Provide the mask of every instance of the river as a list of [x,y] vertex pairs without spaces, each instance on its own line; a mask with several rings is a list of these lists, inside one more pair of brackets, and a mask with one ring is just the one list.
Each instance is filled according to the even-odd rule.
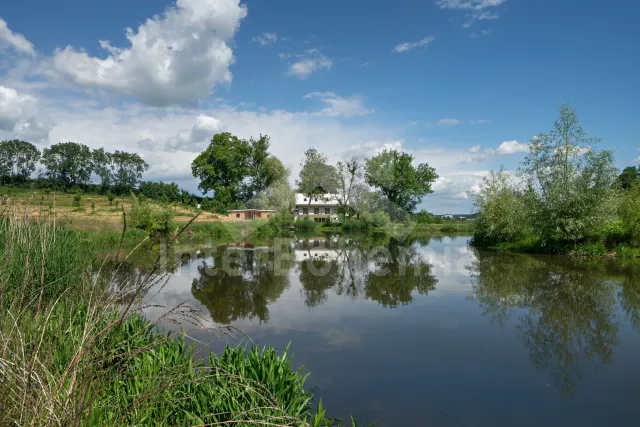
[[[163,289],[146,297],[148,303],[172,307],[184,302],[201,311],[208,323],[237,327],[233,337],[190,329],[199,346],[218,351],[228,342],[233,343],[250,340],[260,345],[271,344],[282,350],[290,341],[295,363],[312,371],[307,383],[332,415],[347,419],[350,413],[363,422],[378,421],[380,426],[636,426],[640,417],[640,267],[609,262],[584,264],[556,256],[534,256],[484,252],[468,247],[469,236],[406,238],[325,236],[280,239],[266,247],[231,247],[192,243],[174,246],[166,264],[175,264]],[[148,306],[145,314],[154,320],[167,309]]]

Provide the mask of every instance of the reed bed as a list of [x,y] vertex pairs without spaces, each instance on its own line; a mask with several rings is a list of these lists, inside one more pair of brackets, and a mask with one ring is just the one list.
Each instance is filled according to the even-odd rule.
[[79,234],[51,217],[33,217],[9,208],[0,218],[0,426],[109,426],[138,425],[321,426],[339,425],[338,421],[327,416],[323,408],[304,387],[306,375],[293,369],[287,348],[281,356],[272,348],[227,347],[221,355],[212,354],[204,361],[194,358],[194,348],[185,344],[186,331],[176,334],[165,332],[159,325],[168,322],[187,324],[219,334],[238,332],[213,327],[196,310],[184,305],[165,309],[165,314],[152,323],[143,316],[145,296],[163,286],[168,276],[157,262],[137,277],[117,280],[117,270],[104,268],[106,264],[123,260],[99,260]]

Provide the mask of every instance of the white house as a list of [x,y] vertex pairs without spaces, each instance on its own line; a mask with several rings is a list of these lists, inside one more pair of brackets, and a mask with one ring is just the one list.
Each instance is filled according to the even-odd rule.
[[294,213],[296,220],[301,219],[308,219],[317,222],[333,222],[338,220],[338,209],[340,205],[338,202],[338,197],[334,194],[324,194],[315,196],[310,198],[305,195],[300,193],[295,193],[295,204]]

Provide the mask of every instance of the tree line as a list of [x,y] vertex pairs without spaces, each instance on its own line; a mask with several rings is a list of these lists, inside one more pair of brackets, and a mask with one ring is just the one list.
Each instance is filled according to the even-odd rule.
[[214,135],[207,149],[192,162],[192,173],[200,182],[198,188],[205,194],[212,192],[214,202],[218,208],[227,209],[245,207],[271,209],[279,211],[289,211],[294,207],[294,192],[304,193],[309,203],[329,194],[337,203],[342,214],[359,216],[378,211],[385,212],[391,219],[404,219],[414,212],[424,196],[432,192],[432,184],[438,177],[434,169],[425,163],[414,165],[414,158],[410,154],[395,150],[386,150],[369,159],[351,158],[331,165],[326,155],[313,147],[305,151],[299,175],[293,188],[289,184],[290,171],[283,166],[282,162],[268,151],[270,144],[269,137],[261,135],[259,139],[243,140],[228,132]]
[[550,252],[563,251],[582,247],[589,251],[605,252],[609,249],[630,244],[636,246],[640,245],[640,168],[628,167],[620,174],[614,163],[614,157],[611,151],[597,149],[602,139],[589,136],[580,124],[575,110],[569,104],[560,107],[560,114],[551,131],[537,135],[530,141],[528,154],[523,161],[517,175],[508,174],[504,169],[493,171],[486,177],[481,191],[473,196],[478,213],[473,241],[477,246],[488,246],[505,244],[524,244],[522,249]]
[[137,153],[129,153],[117,150],[112,153],[106,151],[102,148],[94,150],[85,145],[73,142],[58,143],[40,151],[32,144],[26,141],[18,140],[5,140],[0,143],[0,179],[4,184],[13,183],[23,183],[29,181],[38,163],[45,169],[38,174],[38,180],[48,180],[50,184],[64,189],[90,185],[93,174],[100,178],[100,187],[105,190],[109,189],[118,193],[128,192],[140,184],[143,173],[150,167]]
[[[326,155],[313,148],[305,151],[299,175],[295,181],[295,188],[290,185],[290,172],[277,157],[269,152],[270,138],[263,134],[258,138],[242,139],[228,132],[214,134],[208,146],[191,164],[192,175],[199,181],[198,188],[206,197],[196,196],[172,183],[142,181],[142,176],[149,166],[138,154],[120,151],[108,152],[104,148],[92,149],[85,145],[73,142],[58,143],[40,151],[31,143],[19,140],[0,141],[0,183],[66,190],[81,188],[90,191],[120,195],[134,191],[150,199],[168,202],[191,204],[201,203],[203,208],[222,212],[236,208],[252,208],[271,209],[281,212],[289,212],[294,208],[295,192],[303,193],[310,203],[328,194],[336,201],[343,216],[365,217],[375,212],[392,219],[402,220],[409,217],[427,194],[432,193],[432,184],[438,176],[433,168],[426,163],[415,165],[413,155],[395,150],[386,150],[369,159],[353,157],[330,165]],[[37,178],[32,178],[39,164]]]

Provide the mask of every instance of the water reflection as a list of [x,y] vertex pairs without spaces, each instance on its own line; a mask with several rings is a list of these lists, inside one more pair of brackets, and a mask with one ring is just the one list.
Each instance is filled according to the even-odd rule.
[[487,253],[479,253],[476,260],[471,267],[476,281],[474,288],[475,297],[483,306],[487,315],[496,323],[503,325],[517,307],[521,309],[516,330],[528,352],[531,361],[536,367],[550,371],[559,389],[566,395],[574,392],[584,373],[595,366],[611,363],[614,348],[618,342],[619,322],[615,315],[616,303],[616,284],[589,270],[550,262],[544,262],[528,256]]
[[275,302],[289,285],[287,270],[292,267],[292,262],[281,262],[276,269],[277,251],[272,248],[236,248],[224,246],[212,249],[208,255],[204,251],[200,257],[197,267],[198,277],[193,279],[191,289],[194,298],[207,308],[213,321],[223,324],[229,324],[233,321],[240,319],[250,319],[257,318],[262,322],[267,322],[269,318],[268,304]]

